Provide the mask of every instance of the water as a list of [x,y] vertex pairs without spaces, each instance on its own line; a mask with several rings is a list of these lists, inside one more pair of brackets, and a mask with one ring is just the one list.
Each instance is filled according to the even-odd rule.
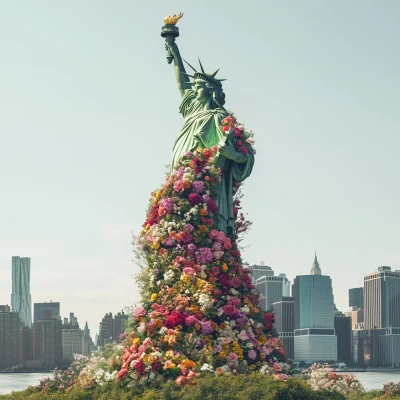
[[[0,374],[0,394],[5,394],[10,393],[13,391],[23,390],[30,386],[36,386],[42,378],[49,376],[52,373],[16,373],[12,374]],[[360,381],[366,390],[381,389],[385,383],[392,381],[395,382],[400,382],[400,371],[393,371],[383,370],[385,371],[353,373]]]
[[40,380],[47,376],[51,376],[53,374],[50,372],[48,373],[12,373],[8,374],[0,373],[0,394],[7,394],[13,391],[17,391],[26,389],[30,386],[35,386],[39,385]]

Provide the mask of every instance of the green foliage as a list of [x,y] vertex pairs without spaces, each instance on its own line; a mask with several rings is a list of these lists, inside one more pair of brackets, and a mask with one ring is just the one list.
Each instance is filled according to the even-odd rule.
[[203,377],[197,380],[196,385],[180,387],[174,382],[165,383],[157,389],[145,390],[141,387],[127,388],[119,382],[115,381],[107,385],[90,390],[79,388],[75,385],[68,393],[40,393],[34,387],[21,392],[0,396],[0,400],[162,400],[282,400],[346,400],[342,394],[328,392],[313,392],[307,382],[298,378],[291,378],[287,381],[278,380],[269,375],[251,374],[247,375],[216,377]]

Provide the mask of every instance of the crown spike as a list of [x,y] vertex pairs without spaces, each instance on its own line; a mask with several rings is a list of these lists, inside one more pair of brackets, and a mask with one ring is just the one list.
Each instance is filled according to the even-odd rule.
[[195,72],[197,72],[197,70],[190,64],[184,59],[182,58],[185,63]]
[[183,82],[184,84],[193,85],[194,85],[194,82],[189,82],[191,81],[187,82]]
[[214,79],[215,77],[219,71],[221,69],[219,68],[218,67],[217,71],[213,72],[215,73],[211,75]]
[[217,81],[222,82],[222,81],[226,81],[228,79],[217,79]]
[[198,59],[201,69],[202,72],[205,73],[205,71],[203,67],[199,58]]

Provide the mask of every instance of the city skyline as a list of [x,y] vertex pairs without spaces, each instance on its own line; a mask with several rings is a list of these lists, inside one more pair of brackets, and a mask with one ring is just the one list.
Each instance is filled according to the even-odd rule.
[[[0,189],[2,193],[0,212],[0,303],[10,303],[10,257],[19,254],[32,258],[31,291],[33,302],[60,301],[62,316],[72,311],[95,332],[105,312],[116,312],[140,300],[133,276],[139,271],[132,261],[131,233],[140,231],[151,190],[164,181],[163,167],[171,161],[173,140],[182,125],[172,66],[166,63],[163,40],[158,36],[164,15],[182,11],[186,14],[179,25],[181,34],[178,40],[183,57],[193,63],[199,55],[205,67],[213,71],[221,67],[227,104],[254,132],[258,154],[254,173],[244,184],[243,210],[254,224],[249,234],[245,236],[243,258],[251,265],[263,260],[278,273],[286,273],[290,281],[298,274],[308,273],[315,246],[324,272],[332,277],[336,307],[347,308],[347,289],[362,286],[364,274],[386,264],[400,270],[398,205],[400,201],[399,176],[399,117],[400,56],[397,49],[399,3],[389,0],[384,5],[357,0],[345,5],[339,3],[231,2],[228,11],[225,4],[210,2],[204,7],[176,0],[165,4],[118,4],[89,0],[83,4],[58,4],[42,0],[26,5],[24,14],[12,1],[4,5],[0,16],[2,59],[0,101],[2,105],[0,131],[4,139],[0,161]],[[229,31],[229,43],[224,41],[228,24],[240,28]],[[204,30],[204,21],[217,28]],[[217,44],[206,51],[204,43]]]

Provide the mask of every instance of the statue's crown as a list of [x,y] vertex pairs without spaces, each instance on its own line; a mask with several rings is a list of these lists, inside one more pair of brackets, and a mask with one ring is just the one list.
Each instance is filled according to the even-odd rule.
[[[194,75],[190,75],[186,73],[183,73],[187,76],[193,78],[195,81],[196,79],[205,81],[218,87],[222,87],[222,83],[221,82],[227,80],[225,79],[217,79],[215,78],[219,70],[219,69],[212,74],[210,74],[206,73],[201,63],[200,59],[199,58],[199,62],[201,70],[202,71],[198,71],[185,60],[184,60],[187,65],[195,72]],[[195,84],[192,82],[186,82],[192,85]]]

